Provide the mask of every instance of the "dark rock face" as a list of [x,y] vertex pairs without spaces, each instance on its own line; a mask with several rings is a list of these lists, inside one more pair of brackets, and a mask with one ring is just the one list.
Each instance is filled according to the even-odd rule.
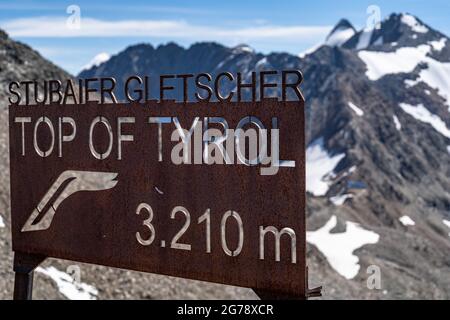
[[[450,57],[450,39],[411,15],[393,14],[381,23],[380,27],[363,36],[366,31],[357,32],[340,47],[324,45],[303,58],[285,53],[259,54],[245,45],[229,48],[216,43],[197,43],[186,49],[172,43],[156,47],[146,44],[131,46],[98,66],[82,71],[77,77],[82,78],[114,76],[121,88],[127,76],[209,72],[215,74],[224,71],[244,74],[247,82],[251,71],[292,69],[301,69],[305,80],[301,87],[306,100],[307,170],[319,170],[327,165],[321,159],[339,157],[339,161],[318,178],[328,186],[320,195],[313,189],[309,190],[307,215],[309,230],[316,230],[324,226],[335,215],[338,223],[329,232],[330,236],[344,235],[353,229],[347,222],[357,222],[361,228],[374,232],[380,236],[376,243],[362,245],[352,252],[358,257],[359,270],[355,277],[347,279],[333,267],[328,256],[316,245],[308,245],[308,261],[311,286],[323,284],[325,298],[450,298],[450,230],[442,221],[450,219],[450,155],[448,150],[450,135],[449,97],[430,78],[439,70],[446,70]],[[41,58],[28,47],[0,37],[0,50],[6,56],[0,60],[1,101],[5,101],[7,81],[19,78],[68,77],[66,73]],[[176,289],[164,295],[157,294],[163,287],[153,286],[148,276],[127,273],[128,277],[139,280],[119,291],[89,275],[88,279],[103,289],[100,297],[148,297],[144,293],[149,291],[156,293],[151,297],[178,297],[187,287],[198,297],[245,297],[249,292],[230,288],[227,294],[221,295],[222,287],[205,287],[186,282],[177,282]],[[419,47],[427,51],[409,70],[388,70],[375,79],[369,73],[371,66],[363,58],[365,52],[386,70],[386,63],[395,58],[400,49],[415,50]],[[382,288],[370,290],[367,286],[368,268],[371,264],[380,267]],[[2,172],[7,172],[7,130],[5,112],[0,112],[2,119],[0,147],[4,149],[5,158],[1,158]],[[1,190],[0,214],[8,211],[8,177],[1,176]],[[120,277],[117,273],[104,268],[105,280],[118,285]],[[316,159],[311,147],[321,142],[320,159]],[[409,216],[416,225],[406,225],[399,220],[403,216]],[[341,20],[336,27],[352,27],[348,21]],[[158,280],[159,285],[172,286],[175,282]],[[181,99],[181,92],[175,92],[172,98]],[[0,234],[6,239],[6,229],[0,229]],[[88,269],[86,273],[98,271],[99,267]],[[335,247],[337,251],[346,249]],[[235,88],[223,88],[227,91]]]

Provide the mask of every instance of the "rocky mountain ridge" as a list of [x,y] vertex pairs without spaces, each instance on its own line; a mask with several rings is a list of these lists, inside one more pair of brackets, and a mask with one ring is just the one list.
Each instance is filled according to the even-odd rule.
[[[450,196],[449,192],[450,96],[448,88],[450,45],[446,36],[409,14],[392,14],[381,22],[379,29],[356,31],[348,21],[340,21],[320,47],[301,57],[285,53],[260,54],[244,44],[231,49],[216,43],[197,43],[186,49],[173,43],[154,47],[148,43],[135,45],[79,74],[79,78],[114,76],[120,85],[130,75],[157,75],[165,73],[240,72],[249,76],[251,71],[301,69],[305,79],[302,88],[306,101],[308,231],[308,261],[311,286],[324,285],[324,298],[450,298]],[[8,228],[9,196],[6,105],[6,83],[23,78],[63,78],[71,76],[45,60],[30,48],[14,41],[2,34],[0,38],[0,93],[1,147],[0,212],[7,226],[0,229],[2,262],[0,268],[5,282],[0,282],[0,297],[8,298],[11,290],[11,258]],[[220,298],[254,298],[249,290],[83,265],[83,281],[97,286],[99,298]],[[47,276],[39,280],[42,286],[36,297],[62,297],[53,280]],[[381,288],[370,289],[367,285],[371,270],[380,270]],[[67,264],[56,261],[49,261],[53,265],[63,270]],[[336,31],[345,31],[345,36],[336,37]],[[173,98],[180,98],[180,93],[176,92]]]

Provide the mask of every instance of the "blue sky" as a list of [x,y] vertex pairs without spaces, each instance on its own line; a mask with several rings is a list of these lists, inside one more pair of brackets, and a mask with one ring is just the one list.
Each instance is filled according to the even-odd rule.
[[[73,74],[77,74],[93,57],[102,52],[115,54],[131,44],[146,42],[156,45],[173,41],[185,46],[200,41],[215,41],[231,46],[244,42],[260,52],[283,51],[297,54],[321,42],[332,27],[341,18],[348,18],[357,29],[364,27],[368,18],[366,11],[369,5],[378,5],[382,19],[393,12],[410,12],[432,27],[450,35],[450,0],[413,0],[333,1],[329,0],[301,1],[239,1],[235,0],[219,1],[189,1],[183,0],[157,1],[87,1],[83,0],[61,1],[12,1],[0,0],[0,27],[8,32],[13,38],[26,43],[39,51],[44,56]],[[70,5],[77,5],[80,10],[80,25],[67,10]]]

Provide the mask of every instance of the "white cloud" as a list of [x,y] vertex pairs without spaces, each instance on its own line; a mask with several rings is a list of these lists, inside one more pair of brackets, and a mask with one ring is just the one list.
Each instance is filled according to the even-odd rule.
[[49,57],[59,57],[63,56],[68,57],[72,57],[75,55],[81,55],[85,53],[87,51],[83,48],[79,47],[70,47],[69,51],[67,45],[65,46],[60,46],[54,45],[50,46],[36,45],[32,45],[33,49],[39,52],[41,55]]
[[265,24],[252,27],[231,28],[227,27],[216,27],[205,25],[195,25],[182,20],[101,20],[82,16],[80,29],[69,29],[66,25],[66,17],[34,17],[32,18],[23,18],[1,21],[1,27],[14,37],[104,37],[133,36],[182,38],[183,39],[216,40],[223,42],[224,40],[245,41],[256,39],[265,39],[273,41],[283,41],[288,40],[295,41],[313,39],[320,37],[325,37],[331,28],[330,26],[304,26],[300,25],[286,26],[281,26]]
[[[189,8],[185,6],[167,6],[147,5],[131,6],[124,4],[115,5],[110,3],[109,5],[91,3],[82,5],[83,10],[96,11],[122,12],[127,11],[127,12],[152,13],[166,13],[179,14],[202,15],[213,14],[217,12],[203,8]],[[30,11],[65,11],[67,4],[61,3],[59,5],[51,4],[45,5],[41,3],[37,4],[32,4],[28,2],[20,2],[16,3],[0,3],[0,10]]]

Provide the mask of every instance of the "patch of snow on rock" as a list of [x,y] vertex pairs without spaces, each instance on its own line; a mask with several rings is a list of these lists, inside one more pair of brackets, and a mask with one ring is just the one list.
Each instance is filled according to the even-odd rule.
[[415,81],[411,80],[405,83],[410,86],[422,81],[432,88],[437,90],[438,94],[445,99],[450,109],[450,63],[441,62],[426,55],[432,50],[431,45],[421,45],[417,47],[405,47],[397,49],[395,52],[388,52],[362,51],[358,52],[358,56],[364,61],[367,67],[366,76],[371,80],[375,81],[388,74],[405,73],[409,73],[413,71],[419,63],[423,63],[427,66],[421,70],[418,77]]
[[71,300],[95,300],[98,294],[98,290],[94,287],[85,283],[78,283],[74,281],[73,277],[66,273],[59,270],[52,266],[46,268],[39,267],[35,270],[52,279],[56,284],[60,292],[66,297]]
[[445,122],[437,115],[432,113],[421,104],[415,106],[405,103],[400,103],[399,105],[402,109],[404,111],[410,115],[417,120],[426,123],[430,124],[434,129],[446,137],[450,139],[450,131],[447,127]]
[[443,63],[433,59],[428,58],[424,61],[427,63],[428,67],[420,71],[420,80],[426,83],[430,87],[437,90],[437,92],[440,96],[446,100],[450,112],[450,63]]
[[329,188],[329,182],[325,179],[329,173],[332,173],[337,164],[345,157],[344,153],[331,156],[324,147],[323,138],[319,138],[310,143],[306,150],[306,190],[316,196],[321,196],[325,195]]
[[348,106],[359,116],[363,116],[364,113],[363,110],[362,110],[354,104],[352,102],[348,102]]
[[415,224],[415,223],[409,216],[405,215],[401,217],[400,216],[399,221],[405,226],[414,226]]
[[242,53],[254,53],[254,49],[249,46],[244,44],[242,44],[235,46],[233,49],[233,53],[237,54]]
[[308,231],[306,236],[308,242],[314,245],[322,252],[333,269],[346,278],[351,279],[355,277],[358,273],[360,268],[359,259],[353,252],[357,249],[367,244],[374,244],[378,242],[380,237],[377,233],[363,228],[358,224],[350,221],[346,221],[346,231],[342,233],[330,233],[337,223],[337,218],[333,215],[327,223],[322,227],[315,231]]
[[355,34],[355,31],[351,28],[338,28],[331,34],[327,37],[325,44],[329,46],[340,46],[344,43]]
[[401,124],[397,116],[395,115],[393,115],[393,119],[395,126],[395,127],[399,132],[401,129]]
[[266,57],[265,57],[261,59],[256,63],[255,68],[263,67],[263,66],[267,64],[267,62],[268,62]]
[[97,54],[89,63],[82,68],[84,70],[88,70],[92,68],[93,67],[97,67],[110,59],[110,55],[108,53],[104,52]]
[[356,50],[359,50],[367,48],[369,46],[373,31],[373,29],[368,29],[370,30],[363,30],[359,36],[357,45],[356,46]]
[[5,226],[5,224],[1,215],[0,216],[0,228],[6,227]]
[[417,47],[402,47],[393,52],[361,51],[358,52],[359,58],[363,60],[367,67],[366,75],[371,80],[375,81],[388,74],[403,73],[411,73],[417,65],[426,58],[426,54],[430,51],[430,45],[421,45]]
[[340,178],[343,178],[348,176],[354,172],[355,172],[357,167],[355,165],[351,167],[343,173],[341,174]]
[[310,54],[314,52],[322,46],[324,44],[321,42],[317,44],[302,52],[298,55],[300,57],[298,58],[303,58]]
[[419,33],[424,33],[428,32],[428,28],[423,25],[424,24],[419,23],[415,17],[411,15],[407,14],[403,14],[401,18],[401,22],[407,25],[411,28],[412,31]]
[[409,79],[405,79],[404,82],[407,88],[410,88],[418,84],[418,81],[416,80]]
[[441,38],[440,40],[430,41],[429,43],[432,47],[434,50],[439,52],[445,47],[447,39],[445,38]]
[[[445,220],[444,218],[443,222],[446,226],[450,228],[450,220]],[[450,238],[450,233],[448,234],[449,236]]]
[[339,206],[343,205],[346,200],[350,198],[353,198],[353,195],[351,194],[341,194],[343,195],[339,195],[331,197],[330,196],[330,200],[334,205]]

